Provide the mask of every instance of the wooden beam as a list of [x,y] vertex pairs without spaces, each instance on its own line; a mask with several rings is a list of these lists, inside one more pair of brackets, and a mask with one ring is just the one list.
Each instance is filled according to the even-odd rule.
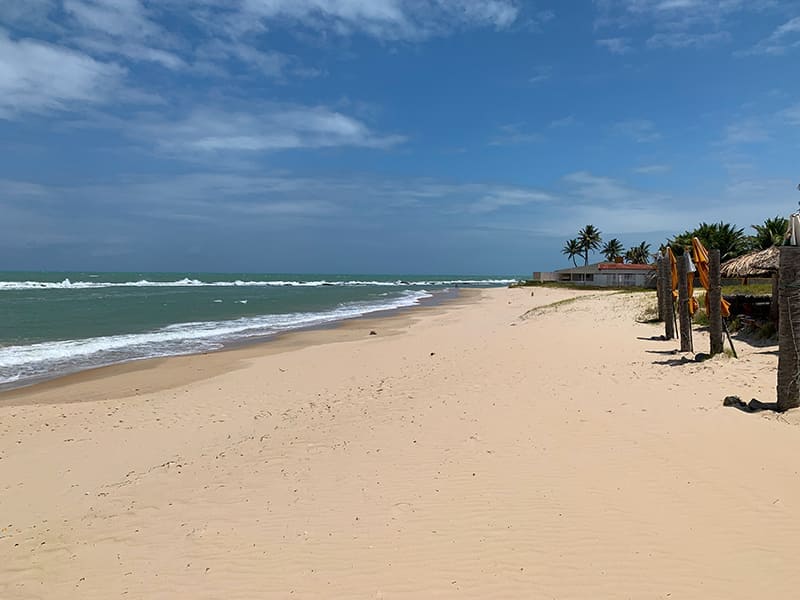
[[674,339],[675,335],[674,318],[674,305],[672,292],[671,273],[671,267],[668,255],[665,254],[662,258],[662,274],[665,285],[664,302],[665,339],[669,340]]
[[717,249],[709,249],[709,271],[708,312],[710,340],[710,353],[712,356],[723,352],[723,326],[721,310],[721,302],[722,298],[721,287],[720,264],[720,251]]
[[681,257],[677,257],[679,298],[678,301],[678,312],[680,332],[680,350],[683,352],[693,352],[691,316],[689,309],[688,280],[688,254],[684,253]]
[[664,321],[664,283],[662,267],[662,259],[659,255],[656,259],[656,280],[657,302],[657,317],[659,321]]
[[777,405],[779,412],[800,406],[800,386],[798,382],[800,375],[800,247],[783,245],[780,249],[779,278],[779,351],[777,381]]

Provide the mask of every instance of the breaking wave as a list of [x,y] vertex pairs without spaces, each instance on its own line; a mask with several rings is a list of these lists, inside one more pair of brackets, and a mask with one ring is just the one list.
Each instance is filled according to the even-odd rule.
[[425,290],[408,291],[398,297],[379,301],[347,303],[326,311],[272,314],[219,321],[194,322],[173,324],[149,332],[125,334],[0,347],[0,385],[52,377],[95,367],[142,359],[204,352],[219,349],[227,343],[265,336],[300,328],[320,325],[357,317],[376,312],[413,306],[433,295]]
[[176,281],[152,281],[144,279],[139,281],[117,282],[87,281],[72,281],[68,279],[59,282],[41,281],[0,281],[0,291],[25,290],[46,290],[53,289],[68,290],[114,288],[141,288],[228,287],[354,287],[373,286],[388,287],[429,286],[478,286],[507,285],[517,280],[511,279],[463,279],[441,280],[416,280],[376,281],[362,280],[339,281],[315,280],[310,281],[292,280],[261,281],[254,280],[212,281],[208,282],[196,279],[184,278]]

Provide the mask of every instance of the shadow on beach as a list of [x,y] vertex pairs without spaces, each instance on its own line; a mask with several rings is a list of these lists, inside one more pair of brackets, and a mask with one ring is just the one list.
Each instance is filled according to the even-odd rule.
[[737,396],[727,396],[723,401],[723,406],[729,406],[746,413],[755,413],[769,411],[779,413],[777,402],[764,403],[754,398],[748,403],[746,403]]
[[652,364],[657,365],[672,366],[672,367],[685,365],[688,364],[695,364],[702,361],[697,360],[683,356],[682,357],[673,359],[661,360],[653,361]]

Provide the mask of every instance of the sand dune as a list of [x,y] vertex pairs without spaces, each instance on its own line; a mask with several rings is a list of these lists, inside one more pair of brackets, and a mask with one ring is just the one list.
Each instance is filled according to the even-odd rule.
[[[721,356],[703,363],[681,363],[676,343],[650,340],[661,328],[635,321],[651,298],[647,295],[536,289],[499,289],[472,293],[452,305],[414,310],[396,318],[356,320],[339,329],[300,333],[273,344],[204,356],[184,357],[106,370],[0,397],[0,598],[477,598],[796,598],[800,585],[795,556],[800,547],[800,521],[792,517],[800,500],[800,470],[794,458],[800,447],[797,415],[747,414],[721,405],[726,394],[774,400],[776,348],[739,345],[740,361]],[[707,340],[698,332],[694,347],[707,352]]]

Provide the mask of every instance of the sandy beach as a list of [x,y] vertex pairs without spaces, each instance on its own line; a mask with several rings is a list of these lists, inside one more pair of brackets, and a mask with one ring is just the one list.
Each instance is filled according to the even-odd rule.
[[[355,320],[335,329],[298,332],[275,342],[213,354],[166,359],[103,369],[0,395],[0,599],[111,598],[620,598],[796,598],[800,584],[796,555],[800,547],[800,474],[794,457],[800,449],[800,419],[794,414],[747,414],[721,405],[725,395],[774,401],[777,347],[738,344],[739,361],[723,355],[702,363],[683,363],[676,341],[656,341],[661,325],[637,322],[653,295],[522,288],[472,291],[445,305],[406,311],[394,317]],[[708,339],[696,331],[695,350],[707,351]]]

